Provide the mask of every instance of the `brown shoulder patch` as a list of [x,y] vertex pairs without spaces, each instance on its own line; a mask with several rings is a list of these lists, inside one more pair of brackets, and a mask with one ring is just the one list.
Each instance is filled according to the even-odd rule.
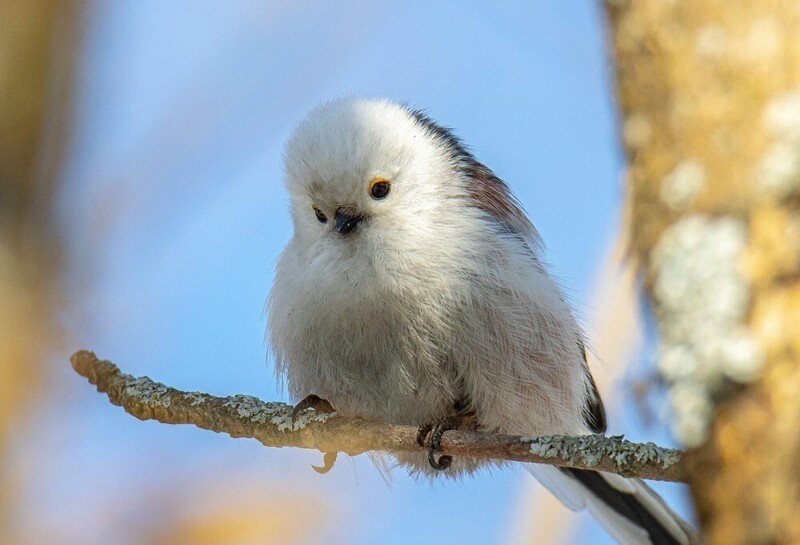
[[542,242],[535,228],[505,182],[499,178],[487,167],[478,161],[451,130],[438,124],[420,110],[408,109],[409,113],[422,128],[432,137],[445,144],[452,155],[453,161],[457,168],[467,176],[470,196],[474,206],[485,211],[509,232],[523,237],[534,252],[542,247]]
[[538,248],[541,244],[538,234],[519,203],[513,195],[505,182],[499,178],[487,167],[473,158],[464,162],[461,169],[468,177],[470,185],[469,190],[475,206],[487,212],[506,228],[509,232],[521,235],[531,242]]

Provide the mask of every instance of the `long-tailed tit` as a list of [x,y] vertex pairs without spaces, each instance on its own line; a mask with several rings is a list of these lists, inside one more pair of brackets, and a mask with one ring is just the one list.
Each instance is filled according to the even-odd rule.
[[[436,443],[445,429],[455,427],[515,435],[600,433],[606,429],[603,406],[586,362],[582,332],[556,283],[545,268],[539,235],[506,184],[473,157],[457,137],[419,111],[385,100],[344,98],[315,108],[294,132],[285,149],[285,181],[290,195],[294,234],[279,259],[269,302],[269,339],[279,373],[286,376],[291,394],[299,399],[312,393],[330,402],[340,414],[419,426],[431,450],[426,454],[397,454],[398,462],[416,472],[448,476],[470,471],[486,463],[475,459],[435,457]],[[588,508],[613,536],[625,544],[688,544],[695,541],[691,530],[642,481],[605,473],[527,464],[532,473],[571,509]]]

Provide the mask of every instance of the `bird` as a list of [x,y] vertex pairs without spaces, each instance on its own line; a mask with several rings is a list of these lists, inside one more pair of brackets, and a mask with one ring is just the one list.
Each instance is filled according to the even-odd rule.
[[[570,306],[546,264],[542,239],[508,185],[478,159],[451,130],[435,122],[425,111],[384,98],[340,97],[318,105],[298,124],[285,144],[282,173],[289,196],[293,233],[276,262],[274,282],[267,301],[268,327],[267,338],[277,372],[297,401],[295,412],[314,409],[391,423],[419,426],[418,440],[428,452],[395,453],[396,463],[415,475],[457,477],[474,472],[490,462],[465,457],[435,456],[443,432],[454,428],[515,435],[579,435],[605,432],[607,423],[603,403],[587,363],[584,335]],[[684,545],[697,542],[692,529],[643,481],[601,472],[525,463],[530,472],[572,510],[586,508],[621,544]]]

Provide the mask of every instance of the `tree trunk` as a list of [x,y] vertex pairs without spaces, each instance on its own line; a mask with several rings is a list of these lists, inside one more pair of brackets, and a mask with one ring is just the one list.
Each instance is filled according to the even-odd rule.
[[690,483],[702,528],[709,544],[800,543],[800,210],[800,2],[773,0],[726,1],[722,0],[620,0],[606,3],[615,60],[623,139],[628,158],[628,196],[631,209],[631,251],[642,265],[644,284],[661,332],[658,366],[668,385],[676,436],[690,448]]
[[79,6],[76,2],[57,0],[0,0],[0,543],[20,542],[20,536],[14,534],[14,517],[18,511],[20,481],[25,478],[8,458],[12,439],[17,438],[45,384],[47,358],[60,337],[54,313],[64,297],[57,293],[61,260],[58,232],[51,211],[56,193],[61,156],[66,148],[65,135],[70,108],[74,54],[78,45]]

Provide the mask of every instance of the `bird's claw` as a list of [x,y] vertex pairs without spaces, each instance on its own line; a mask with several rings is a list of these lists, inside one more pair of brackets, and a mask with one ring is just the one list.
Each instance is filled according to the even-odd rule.
[[425,447],[427,435],[430,433],[433,427],[433,424],[425,424],[418,427],[417,433],[416,440],[419,446]]
[[295,405],[291,413],[291,419],[293,423],[299,414],[305,410],[311,408],[318,413],[332,413],[336,411],[331,404],[326,400],[314,394],[310,394]]
[[[294,423],[298,415],[307,409],[312,409],[318,413],[332,413],[336,411],[331,404],[326,400],[314,394],[310,394],[303,399],[294,406],[291,413],[291,419]],[[338,452],[325,452],[323,458],[323,466],[317,466],[311,465],[312,469],[318,473],[323,474],[328,473],[333,467],[336,461]]]
[[336,452],[325,452],[323,458],[323,466],[311,466],[313,470],[320,474],[324,474],[329,472],[333,467],[336,461],[338,453]]
[[427,435],[427,450],[429,463],[432,468],[440,471],[448,469],[452,463],[452,456],[448,455],[440,455],[437,460],[435,453],[441,450],[441,440],[444,432],[449,430],[458,429],[463,421],[461,415],[454,415],[432,424],[428,424],[420,426],[417,433],[417,441],[420,446],[425,446],[426,443],[425,438]]

